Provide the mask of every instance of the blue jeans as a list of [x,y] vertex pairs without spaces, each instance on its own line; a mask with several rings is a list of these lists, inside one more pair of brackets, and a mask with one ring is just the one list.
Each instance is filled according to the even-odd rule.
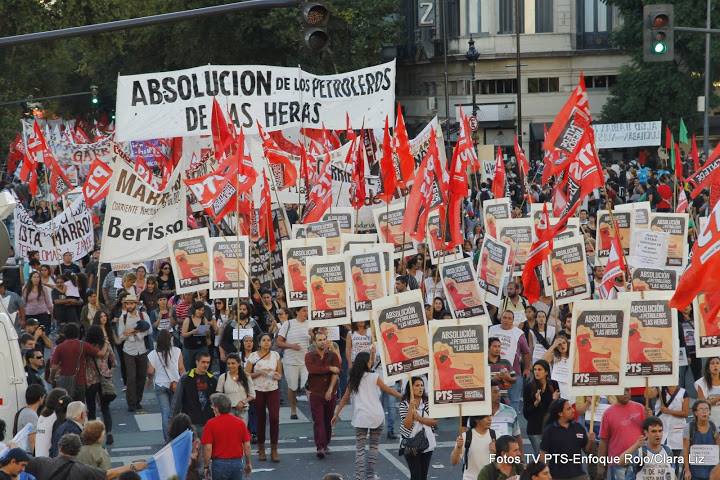
[[523,393],[524,377],[521,375],[516,375],[516,380],[514,384],[508,390],[508,394],[510,402],[510,406],[515,410],[519,417],[524,418],[523,409],[522,402],[523,404],[522,393]]
[[212,480],[242,480],[244,471],[244,461],[243,457],[238,459],[213,459],[211,464]]
[[249,430],[251,434],[256,434],[257,431],[256,426],[257,421],[256,419],[257,417],[255,405],[254,401],[250,403],[248,410],[248,420],[247,425]]
[[609,466],[607,472],[607,480],[624,480],[627,472],[627,467]]
[[[385,414],[387,429],[387,433],[394,433],[394,421],[395,415],[397,408],[397,402],[396,398],[382,391],[381,400]],[[396,388],[395,386],[392,388]]]
[[154,391],[160,407],[161,413],[162,426],[163,436],[166,443],[168,441],[167,432],[169,421],[171,414],[171,407],[173,398],[173,394],[169,388],[156,385],[154,385]]
[[538,434],[539,435],[528,435],[529,440],[533,449],[534,449],[535,454],[539,454],[540,450],[540,446],[542,438],[542,435]]

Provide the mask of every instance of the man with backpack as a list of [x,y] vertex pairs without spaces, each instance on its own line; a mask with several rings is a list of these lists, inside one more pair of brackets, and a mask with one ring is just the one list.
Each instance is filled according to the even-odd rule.
[[118,321],[118,330],[119,342],[123,342],[123,358],[127,379],[126,397],[129,413],[142,409],[141,403],[143,396],[144,386],[147,379],[148,358],[147,356],[148,350],[145,339],[150,333],[150,324],[148,316],[137,309],[138,299],[134,294],[129,294],[122,299],[123,311]]
[[25,393],[26,406],[19,409],[14,418],[13,431],[13,437],[28,424],[32,425],[28,435],[27,452],[33,454],[35,447],[35,441],[38,418],[38,411],[44,402],[45,398],[45,390],[42,385],[33,384],[28,386]]
[[[575,411],[571,403],[567,400],[560,398],[553,401],[548,409],[548,420],[542,436],[540,447],[540,459],[548,464],[553,479],[574,480],[588,480],[588,475],[584,470],[581,462],[564,460],[564,458],[571,459],[578,458],[574,456],[590,453],[595,449],[595,432],[587,432],[584,426],[575,421]],[[550,455],[547,459],[544,455]]]
[[674,478],[675,470],[672,450],[666,445],[662,445],[663,433],[663,423],[659,418],[652,416],[645,419],[643,426],[643,434],[631,447],[626,450],[619,460],[619,464],[628,466],[626,480],[663,478],[670,479]]
[[462,461],[463,469],[462,480],[476,480],[481,469],[485,466],[491,463],[490,459],[490,455],[495,453],[495,444],[496,436],[494,430],[490,428],[493,416],[484,415],[471,418],[470,422],[472,427],[457,437],[455,446],[451,454],[451,464],[456,465]]

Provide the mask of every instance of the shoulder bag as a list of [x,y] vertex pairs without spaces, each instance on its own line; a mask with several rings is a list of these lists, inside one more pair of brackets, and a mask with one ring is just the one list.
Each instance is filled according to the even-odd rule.
[[[158,360],[162,367],[169,380],[170,378],[166,368],[165,364],[162,359],[159,352],[156,351]],[[178,381],[171,380],[169,386],[170,391],[174,394],[177,388]],[[172,351],[170,355],[171,357],[172,355]]]
[[65,375],[58,375],[57,383],[57,387],[65,389],[71,397],[75,397],[76,383],[77,377],[82,364],[82,360],[84,351],[84,341],[79,340],[81,346],[75,370],[73,374],[69,376]]
[[[429,446],[429,441],[426,435],[424,425],[420,423],[421,429],[414,436],[402,439],[400,447],[404,454],[408,456],[416,456],[422,454]],[[421,417],[424,416],[424,405],[421,413]]]
[[102,400],[108,403],[113,401],[117,396],[116,390],[111,378],[104,377],[99,369],[99,367],[96,358],[94,364],[100,380],[100,393],[102,397]]

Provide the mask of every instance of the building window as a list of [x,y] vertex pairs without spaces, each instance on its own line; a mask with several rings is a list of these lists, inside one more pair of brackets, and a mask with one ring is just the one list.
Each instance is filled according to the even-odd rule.
[[585,83],[587,89],[607,89],[615,84],[617,79],[617,75],[598,75],[594,76],[585,76]]
[[559,77],[551,77],[549,78],[528,78],[528,93],[540,93],[559,92]]
[[607,5],[604,0],[578,0],[582,6],[584,22],[584,33],[599,32],[609,32],[612,28],[611,10]]
[[464,0],[465,7],[466,29],[467,34],[477,34],[482,32],[482,5],[483,1],[487,2],[488,0]]
[[454,96],[458,95],[457,86],[458,86],[457,82],[452,81],[448,81],[448,95]]
[[517,93],[516,83],[516,79],[496,79],[492,80],[480,80],[476,83],[478,85],[476,90],[478,94],[486,95],[499,94],[513,94]]
[[510,34],[515,33],[515,11],[514,7],[516,1],[518,2],[520,15],[520,33],[524,33],[524,0],[502,0],[498,0],[498,11],[499,15],[498,30],[498,34]]
[[535,0],[535,33],[549,33],[553,32],[553,0]]

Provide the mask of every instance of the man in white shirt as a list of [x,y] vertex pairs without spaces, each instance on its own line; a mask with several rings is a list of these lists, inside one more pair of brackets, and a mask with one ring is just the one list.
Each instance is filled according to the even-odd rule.
[[288,386],[288,396],[291,412],[291,419],[298,419],[297,412],[297,391],[305,386],[308,377],[308,373],[305,363],[305,357],[310,342],[310,338],[306,322],[308,315],[308,310],[306,306],[302,306],[297,311],[297,317],[284,323],[279,330],[277,338],[277,346],[284,350],[282,362],[283,370]]
[[490,455],[495,453],[495,433],[491,430],[492,416],[486,415],[471,418],[474,422],[474,426],[457,437],[455,446],[451,454],[451,464],[456,465],[462,462],[463,466],[463,473],[462,480],[476,480],[481,469],[486,465],[490,463]]
[[145,384],[147,377],[147,370],[148,364],[145,338],[150,333],[148,316],[137,310],[138,299],[133,293],[124,297],[122,302],[124,311],[118,321],[118,331],[119,341],[123,343],[123,359],[126,369],[126,398],[129,412],[134,412],[142,409],[141,403]]
[[[490,327],[488,333],[490,338],[494,337],[499,339],[501,343],[501,357],[511,363],[518,379],[523,372],[526,377],[530,377],[530,369],[532,365],[530,351],[526,340],[523,331],[513,325],[515,316],[512,310],[505,310],[501,316],[501,323]],[[522,391],[524,382],[516,380],[512,386],[508,391],[511,405],[518,414],[522,414]],[[522,370],[521,369],[521,358],[522,360]]]

